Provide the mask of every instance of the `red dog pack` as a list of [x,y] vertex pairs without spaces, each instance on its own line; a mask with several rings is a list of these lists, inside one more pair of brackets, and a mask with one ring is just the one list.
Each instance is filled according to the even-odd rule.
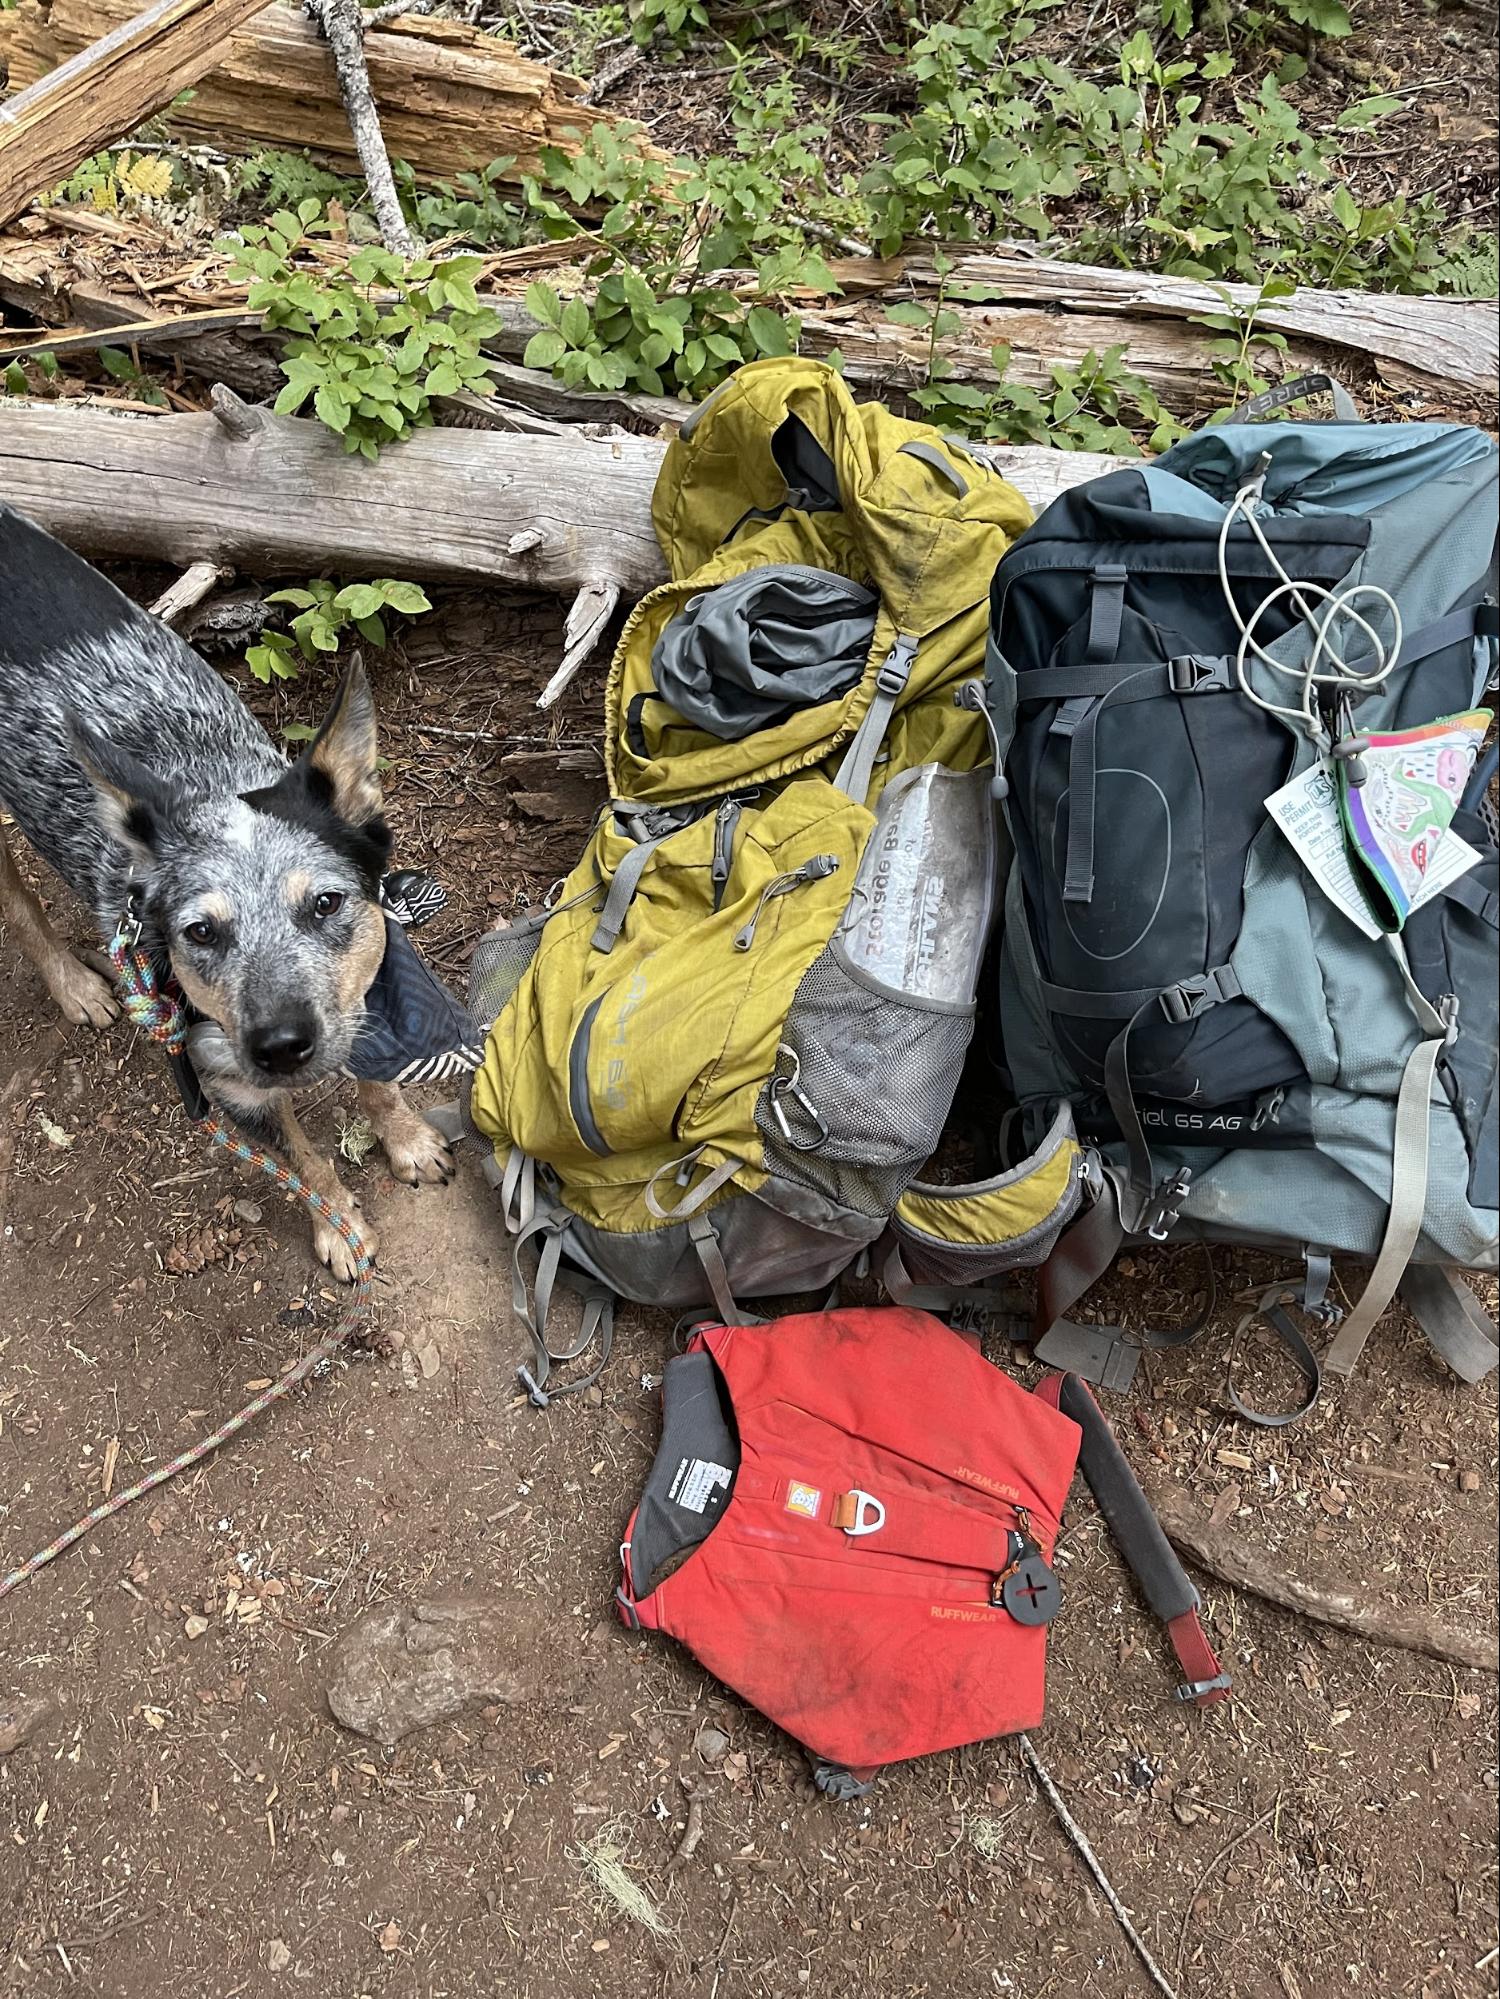
[[856,1771],[1035,1726],[1043,1718],[1046,1633],[1063,1597],[1049,1560],[1078,1461],[1152,1608],[1164,1619],[1187,1677],[1178,1697],[1204,1705],[1229,1688],[1199,1623],[1197,1598],[1091,1394],[1075,1376],[1051,1375],[1034,1394],[1023,1389],[937,1319],[895,1307],[809,1313],[762,1325],[704,1327],[665,1371],[663,1439],[625,1540],[619,1606],[626,1623],[670,1633],[719,1678],[829,1765]]

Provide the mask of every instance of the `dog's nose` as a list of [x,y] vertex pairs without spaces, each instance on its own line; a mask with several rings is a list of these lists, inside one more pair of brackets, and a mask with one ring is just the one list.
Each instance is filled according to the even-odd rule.
[[248,1038],[248,1050],[257,1067],[274,1074],[288,1075],[302,1068],[313,1054],[316,1039],[312,1030],[306,1023],[282,1022],[254,1031]]

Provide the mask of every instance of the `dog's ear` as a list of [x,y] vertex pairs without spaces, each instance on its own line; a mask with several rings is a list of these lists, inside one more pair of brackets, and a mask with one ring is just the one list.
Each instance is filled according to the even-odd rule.
[[296,769],[313,794],[347,824],[356,828],[380,817],[383,803],[377,768],[377,744],[374,702],[361,658],[356,654],[343,678],[332,707]]
[[106,833],[125,848],[135,861],[149,864],[157,859],[176,802],[174,794],[130,754],[73,717],[69,729],[73,751],[95,791],[99,819]]

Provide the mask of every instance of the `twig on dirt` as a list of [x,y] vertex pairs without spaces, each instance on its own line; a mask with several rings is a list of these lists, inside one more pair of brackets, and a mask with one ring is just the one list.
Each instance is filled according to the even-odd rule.
[[845,236],[829,226],[801,216],[794,216],[790,219],[804,231],[818,239],[831,243],[847,256],[864,259],[872,258],[874,254],[873,248],[851,237]]
[[150,607],[150,613],[170,627],[203,600],[218,583],[228,581],[233,575],[233,570],[213,562],[199,561],[190,565],[183,573]]
[[71,1950],[93,1947],[142,1924],[155,1919],[158,1911],[150,1911],[123,1919],[105,1928],[58,1940],[62,1947]]
[[484,742],[500,742],[506,740],[504,733],[475,729],[455,729],[437,726],[418,719],[396,718],[399,725],[417,733],[427,734],[459,741]]
[[1188,1898],[1182,1917],[1174,1976],[1180,1981],[1183,1972],[1194,1906],[1205,1885],[1229,1856],[1245,1841],[1276,1816],[1280,1802],[1279,1795],[1277,1802],[1259,1817],[1239,1830],[1213,1857],[1203,1869]]
[[399,200],[373,96],[364,49],[365,25],[358,0],[304,0],[304,8],[328,42],[358,156],[368,185],[377,226],[386,250],[407,257],[417,257],[421,248],[409,229]]
[[1414,1651],[1453,1665],[1500,1675],[1500,1656],[1494,1636],[1455,1630],[1436,1621],[1424,1608],[1411,1611],[1356,1596],[1348,1590],[1328,1591],[1303,1581],[1200,1513],[1184,1489],[1167,1487],[1151,1494],[1154,1507],[1170,1542],[1216,1579],[1281,1607],[1375,1643]]
[[680,1776],[679,1781],[688,1803],[684,1832],[668,1863],[667,1872],[670,1877],[691,1860],[701,1840],[704,1828],[702,1803],[690,1779]]
[[602,69],[584,94],[582,101],[587,105],[596,105],[643,62],[645,52],[638,47],[631,47]]
[[1073,1818],[1054,1782],[1037,1755],[1026,1734],[1022,1731],[1016,1739],[1023,1758],[1053,1807],[1063,1828],[1108,1902],[1126,1937],[1158,1991],[1167,1999],[1178,1999],[1174,1989],[1155,1962],[1077,1822]]

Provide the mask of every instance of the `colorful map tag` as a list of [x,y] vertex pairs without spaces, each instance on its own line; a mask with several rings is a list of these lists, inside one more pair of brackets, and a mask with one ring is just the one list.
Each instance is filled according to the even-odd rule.
[[1340,813],[1350,851],[1372,911],[1383,929],[1399,931],[1413,909],[1426,898],[1428,880],[1448,839],[1452,817],[1461,800],[1492,715],[1479,708],[1403,731],[1371,734],[1361,756],[1366,777],[1359,786],[1349,782],[1349,764],[1339,763]]

